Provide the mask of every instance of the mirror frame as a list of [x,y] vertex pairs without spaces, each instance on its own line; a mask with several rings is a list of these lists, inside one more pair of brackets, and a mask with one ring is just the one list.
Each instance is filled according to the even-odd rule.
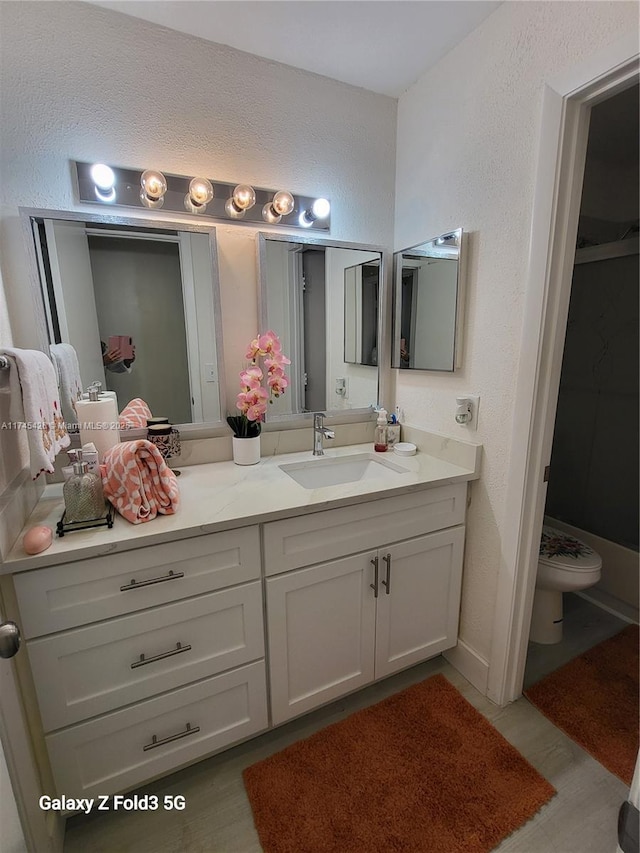
[[[27,249],[27,262],[39,348],[49,356],[50,343],[44,303],[45,299],[31,223],[34,218],[39,218],[122,226],[129,226],[154,230],[172,230],[207,234],[209,238],[209,250],[212,272],[212,297],[216,343],[216,352],[221,420],[210,422],[175,424],[184,439],[194,439],[229,432],[224,417],[226,410],[226,386],[223,351],[221,306],[216,233],[215,226],[189,223],[170,219],[148,219],[136,216],[126,217],[118,215],[96,214],[47,209],[18,207]],[[126,437],[132,439],[146,436],[146,430],[126,430]]]
[[[394,370],[424,371],[439,373],[453,373],[462,367],[464,309],[466,294],[466,262],[468,235],[461,227],[444,232],[440,235],[403,249],[393,254],[393,333],[391,365]],[[458,261],[456,287],[456,302],[453,349],[453,365],[451,369],[446,368],[400,367],[400,327],[402,311],[402,282],[401,267],[403,255],[413,250],[422,248],[437,241],[451,235],[456,235],[458,250]]]
[[[391,290],[389,286],[392,260],[391,252],[383,246],[348,242],[323,237],[260,231],[257,236],[258,290],[258,315],[261,329],[267,329],[266,270],[266,246],[268,241],[275,241],[374,252],[380,253],[380,288],[378,304],[378,358],[377,401],[379,406],[389,406],[391,398],[391,373],[389,368],[391,352],[391,326],[390,322]],[[375,419],[375,412],[372,407],[347,409],[330,409],[326,412],[328,420],[334,423]],[[285,425],[297,420],[312,418],[312,412],[299,412],[273,416],[266,421],[266,425],[272,424]]]

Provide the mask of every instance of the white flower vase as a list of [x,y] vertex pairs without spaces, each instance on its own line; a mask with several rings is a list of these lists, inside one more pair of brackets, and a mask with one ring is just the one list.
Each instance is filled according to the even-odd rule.
[[252,465],[257,464],[260,460],[260,435],[252,437],[232,437],[233,461],[239,465]]

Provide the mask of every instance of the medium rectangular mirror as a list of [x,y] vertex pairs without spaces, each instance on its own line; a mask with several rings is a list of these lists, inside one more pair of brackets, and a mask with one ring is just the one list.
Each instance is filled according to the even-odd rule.
[[283,351],[292,360],[288,371],[292,382],[286,394],[269,406],[268,419],[275,419],[315,411],[333,412],[344,411],[370,413],[378,401],[378,369],[377,365],[380,293],[382,287],[383,251],[380,247],[346,243],[317,238],[261,232],[258,236],[258,251],[260,282],[260,312],[261,332],[271,328],[281,339]]
[[[221,376],[221,333],[215,228],[130,218],[20,209],[33,240],[33,278],[40,288],[49,343],[71,343],[77,352],[83,388],[98,380],[104,389],[116,392],[119,411],[136,396],[145,400],[155,416],[165,416],[176,425],[203,424],[218,426],[222,423]],[[119,335],[134,346],[133,358],[122,358],[116,340]]]
[[463,232],[461,228],[394,254],[394,301],[392,367],[397,368],[451,372],[460,367],[462,351],[462,313],[464,301],[464,245]]

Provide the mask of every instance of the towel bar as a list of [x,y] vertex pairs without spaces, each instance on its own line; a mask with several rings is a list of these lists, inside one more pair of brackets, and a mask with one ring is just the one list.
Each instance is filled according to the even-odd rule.
[[0,355],[0,369],[8,369],[10,368],[10,364],[9,360],[6,356]]

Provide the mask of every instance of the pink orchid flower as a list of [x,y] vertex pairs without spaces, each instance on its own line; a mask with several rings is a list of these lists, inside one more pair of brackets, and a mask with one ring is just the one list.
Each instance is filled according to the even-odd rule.
[[284,393],[289,384],[288,378],[282,373],[281,375],[270,375],[268,379],[268,384],[274,395],[277,397]]
[[271,329],[257,339],[263,355],[274,353],[279,353],[281,350],[281,344],[277,335]]
[[[250,341],[245,356],[252,364],[239,373],[241,392],[237,395],[236,407],[247,422],[263,422],[268,403],[273,402],[271,398],[281,396],[290,383],[289,377],[284,372],[284,365],[292,363],[282,352],[280,339],[272,329]],[[227,420],[237,436],[246,437],[260,433],[249,433],[242,425],[236,423],[240,418],[228,416]],[[266,384],[262,385],[265,375],[259,364],[259,359],[263,359],[267,370]]]
[[251,361],[255,361],[257,357],[261,354],[260,349],[258,338],[254,338],[250,343],[245,354],[246,358]]
[[284,364],[289,364],[292,362],[285,355],[280,352],[274,353],[265,358],[265,364],[270,370],[274,367],[280,367]]
[[256,367],[251,367],[245,370],[240,373],[240,379],[241,385],[248,389],[253,390],[259,387],[262,379],[263,379],[263,372],[259,367],[255,366]]
[[260,386],[246,392],[242,392],[237,395],[237,399],[236,406],[248,419],[253,421],[260,420],[266,411],[266,406],[269,395],[265,388]]

